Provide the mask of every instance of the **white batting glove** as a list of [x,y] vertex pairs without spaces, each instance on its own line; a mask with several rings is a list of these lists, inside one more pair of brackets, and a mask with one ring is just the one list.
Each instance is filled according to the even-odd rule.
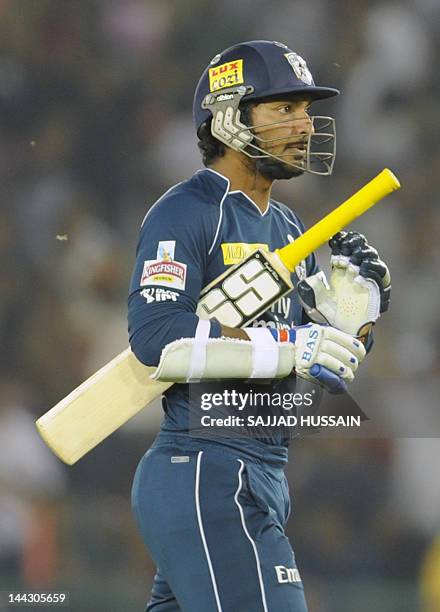
[[380,260],[376,250],[368,244],[364,236],[356,232],[340,232],[330,242],[332,253],[331,261],[332,271],[329,285],[323,271],[301,281],[297,286],[299,296],[307,314],[313,321],[330,325],[355,336],[361,336],[367,333],[382,313],[388,309],[391,286],[389,271],[384,262]]
[[359,340],[348,334],[332,327],[315,324],[302,325],[289,330],[270,330],[276,340],[292,342],[295,346],[295,371],[299,376],[319,383],[332,393],[340,393],[346,391],[348,383],[354,379],[354,374],[367,353]]

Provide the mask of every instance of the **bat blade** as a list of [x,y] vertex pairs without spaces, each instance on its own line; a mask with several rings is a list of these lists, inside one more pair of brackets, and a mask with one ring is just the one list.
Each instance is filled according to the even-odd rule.
[[89,378],[36,421],[38,431],[51,450],[65,463],[72,465],[166,390],[173,383],[164,383],[150,380],[149,376],[156,368],[148,367],[139,362],[128,347]]
[[[230,268],[203,290],[197,313],[204,318],[216,317],[221,323],[234,327],[245,326],[293,288],[290,278],[290,273],[300,261],[389,193],[399,188],[400,184],[391,171],[385,169],[360,190],[292,243],[274,253],[257,250],[240,263]],[[61,460],[70,465],[76,462],[173,384],[153,381],[149,376],[156,369],[145,366],[138,361],[128,347],[36,421],[36,425],[40,434],[50,448]]]
[[233,327],[245,327],[287,293],[293,289],[290,273],[277,255],[257,249],[250,254],[241,262],[235,265],[207,286],[202,292],[196,313],[203,319],[216,318],[220,323]]

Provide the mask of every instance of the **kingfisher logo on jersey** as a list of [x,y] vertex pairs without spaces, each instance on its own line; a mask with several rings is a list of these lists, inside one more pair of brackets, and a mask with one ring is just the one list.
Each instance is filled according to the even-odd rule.
[[176,241],[161,241],[158,243],[157,256],[157,260],[145,260],[140,285],[143,286],[155,286],[159,285],[184,290],[186,283],[186,279],[187,265],[183,263],[174,260],[175,249]]
[[236,86],[244,83],[243,74],[243,59],[239,59],[234,61],[225,63],[215,67],[209,68],[209,84],[211,93],[224,88]]
[[170,262],[151,260],[144,261],[144,266],[141,278],[141,286],[155,286],[160,285],[183,290],[185,289],[187,268],[186,264],[174,261]]
[[254,251],[258,249],[268,252],[269,248],[268,244],[260,243],[222,243],[221,247],[223,255],[223,260],[225,265],[233,265],[238,263]]

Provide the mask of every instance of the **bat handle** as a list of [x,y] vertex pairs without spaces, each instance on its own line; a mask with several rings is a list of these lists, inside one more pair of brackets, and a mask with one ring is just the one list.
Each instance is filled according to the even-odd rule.
[[296,265],[327,241],[334,235],[345,227],[391,192],[400,188],[399,180],[389,169],[385,169],[358,191],[292,243],[276,251],[279,257],[290,272],[294,271]]

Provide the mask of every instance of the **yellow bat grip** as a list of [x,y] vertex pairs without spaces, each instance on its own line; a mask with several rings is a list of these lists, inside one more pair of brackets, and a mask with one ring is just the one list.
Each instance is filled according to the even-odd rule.
[[391,192],[400,188],[399,180],[389,169],[385,169],[375,177],[357,192],[302,235],[292,243],[276,251],[278,255],[287,268],[292,272],[298,263],[337,233]]

